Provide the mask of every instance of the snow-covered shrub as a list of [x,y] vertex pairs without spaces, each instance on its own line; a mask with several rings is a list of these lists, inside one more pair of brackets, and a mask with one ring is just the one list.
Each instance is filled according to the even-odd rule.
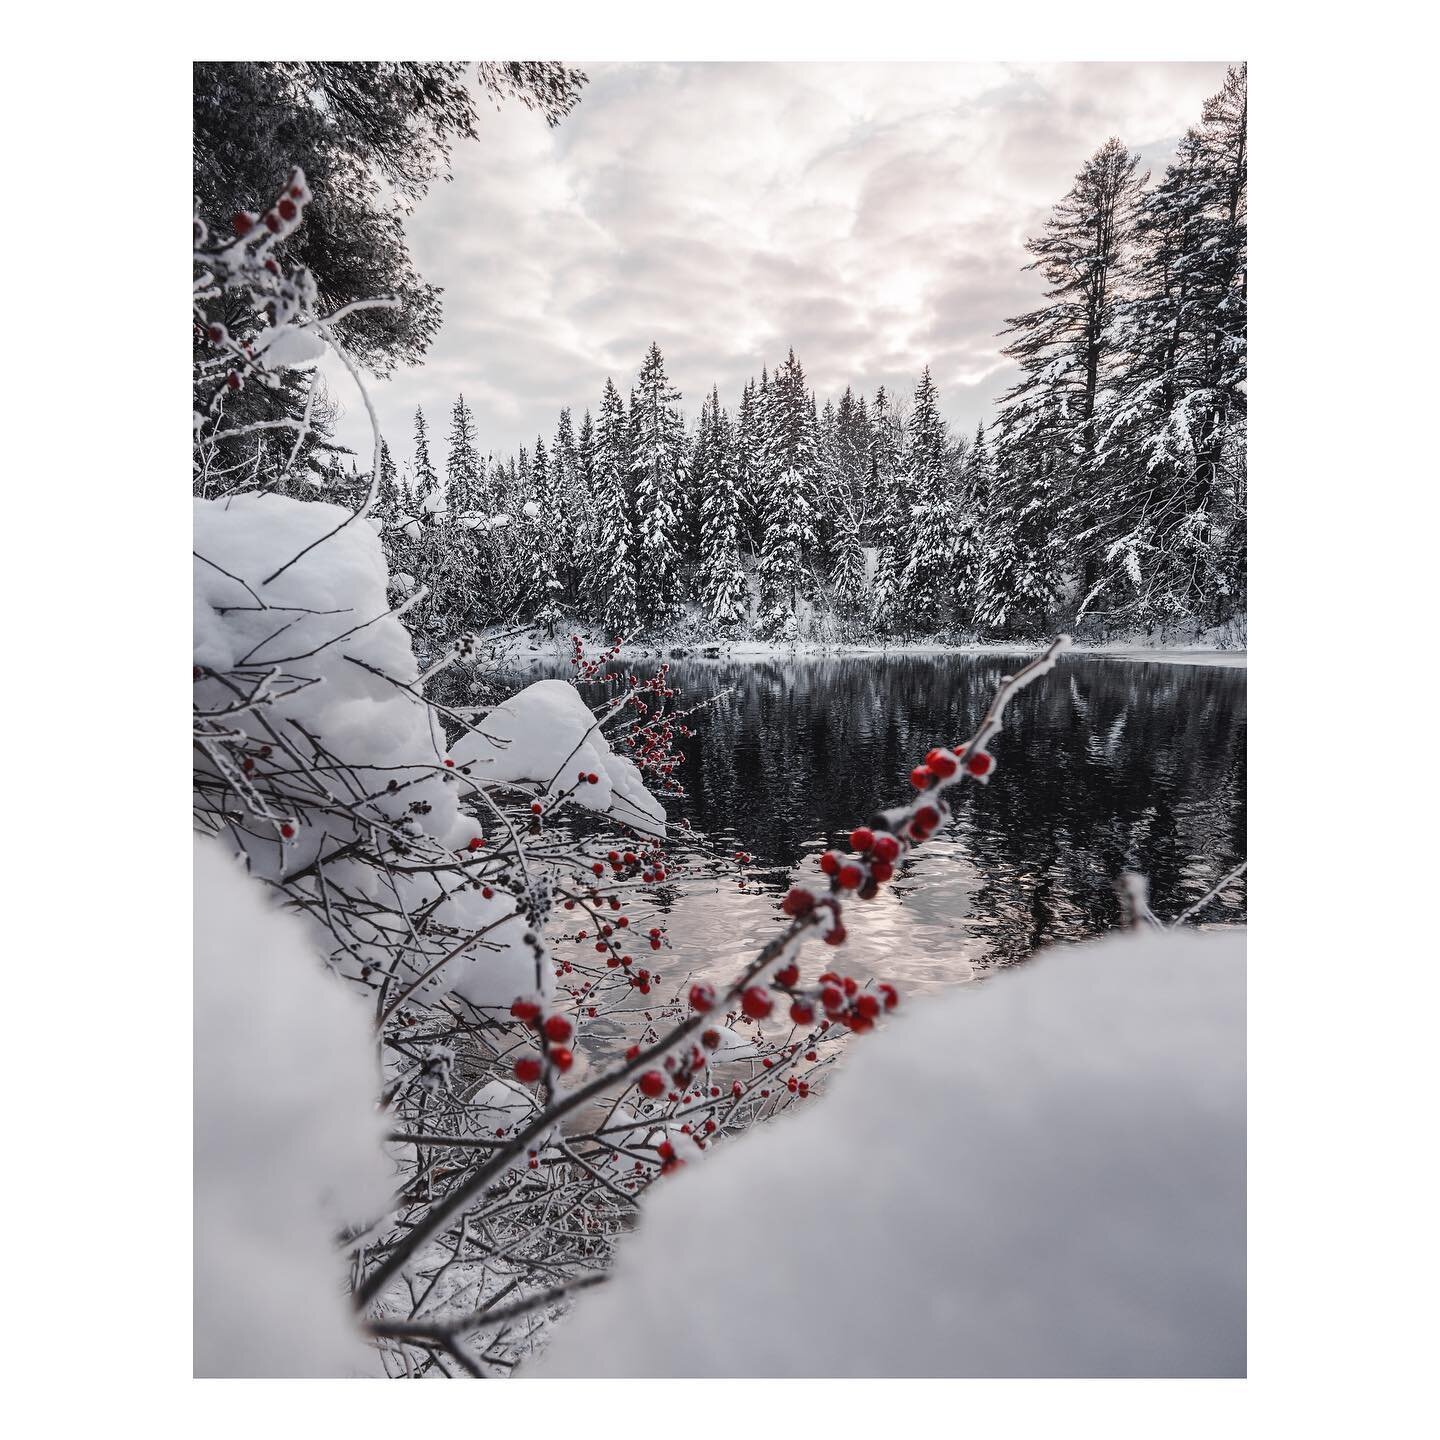
[[1233,1376],[1245,1374],[1245,993],[1243,936],[1150,931],[1059,949],[913,1009],[847,1062],[818,1108],[730,1145],[699,1175],[682,1175],[649,1203],[640,1233],[621,1244],[610,1284],[581,1300],[534,1373],[558,1376],[884,1377]]

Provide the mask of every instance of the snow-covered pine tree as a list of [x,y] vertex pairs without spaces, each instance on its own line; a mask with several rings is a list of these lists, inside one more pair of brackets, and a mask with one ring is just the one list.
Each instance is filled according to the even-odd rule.
[[899,628],[899,597],[905,559],[904,552],[908,497],[901,469],[903,427],[884,386],[878,387],[869,414],[869,440],[866,476],[868,532],[862,538],[877,551],[872,581],[872,620],[876,629],[885,632]]
[[652,341],[633,392],[630,419],[630,471],[633,485],[636,595],[641,623],[653,629],[662,629],[674,618],[678,599],[677,572],[679,561],[679,495],[685,451],[684,423],[677,406],[681,396],[668,379],[659,345]]
[[807,389],[803,370],[792,349],[783,365],[779,367],[769,389],[769,459],[773,475],[759,560],[760,598],[758,620],[760,633],[767,638],[792,639],[798,635],[800,598],[812,588],[809,566],[815,546],[816,500],[820,461],[813,400]]
[[957,529],[955,580],[958,616],[967,624],[975,625],[983,604],[982,588],[986,571],[994,482],[993,460],[982,421],[965,458],[963,473],[963,503]]
[[400,497],[397,481],[397,471],[386,441],[382,438],[380,448],[380,468],[376,499],[371,513],[384,522],[393,521],[399,513]]
[[481,505],[479,460],[473,416],[460,394],[452,408],[446,467],[445,499],[447,508],[454,514],[464,514],[478,509]]
[[1134,292],[1122,315],[1126,369],[1102,416],[1102,443],[1113,479],[1103,516],[1105,567],[1097,581],[1108,604],[1147,624],[1226,620],[1238,605],[1230,561],[1236,536],[1243,551],[1243,456],[1246,403],[1247,148],[1245,67],[1231,68],[1223,89],[1206,103],[1200,124],[1188,131],[1160,183],[1145,196],[1139,210]]
[[905,461],[910,499],[904,530],[906,559],[900,586],[907,630],[931,632],[953,618],[955,602],[954,570],[957,548],[957,505],[948,462],[949,448],[946,423],[939,409],[939,395],[927,365],[917,386],[908,428]]
[[417,405],[414,424],[414,481],[412,490],[413,504],[418,509],[425,510],[430,508],[439,492],[439,478],[430,457],[428,442],[428,429],[423,409]]
[[764,527],[766,462],[764,429],[762,421],[760,391],[752,377],[743,389],[735,427],[735,447],[743,538],[752,554],[757,553]]
[[605,625],[608,635],[619,638],[628,635],[638,624],[630,484],[630,426],[624,404],[612,380],[607,379],[594,430],[591,463],[591,483],[594,537],[585,583],[585,609],[590,618]]
[[1003,397],[998,423],[1015,515],[1028,517],[1015,536],[1023,547],[1042,537],[1047,554],[1024,557],[1027,568],[1051,564],[1076,569],[1082,588],[1093,584],[1099,561],[1092,531],[1097,506],[1102,506],[1106,477],[1097,459],[1099,432],[1097,416],[1103,393],[1114,384],[1118,362],[1117,318],[1124,267],[1134,239],[1137,207],[1147,177],[1139,173],[1139,159],[1113,136],[1083,166],[1066,196],[1056,205],[1041,234],[1025,243],[1034,260],[1025,268],[1039,270],[1047,285],[1045,306],[1009,320],[1003,334],[1013,336],[1003,352],[1019,365],[1022,379]]
[[723,631],[737,624],[747,614],[748,594],[740,559],[741,521],[734,434],[727,413],[721,409],[716,387],[702,412],[701,431],[706,441],[699,449],[698,467],[701,559],[698,591],[708,621]]

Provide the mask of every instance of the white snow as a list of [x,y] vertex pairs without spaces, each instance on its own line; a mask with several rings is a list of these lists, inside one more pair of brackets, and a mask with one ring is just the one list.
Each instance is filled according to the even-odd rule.
[[[548,679],[531,684],[478,721],[478,732],[460,736],[452,750],[457,763],[477,762],[476,776],[509,783],[528,782],[543,787],[544,794],[553,796],[576,787],[573,800],[585,808],[605,814],[638,831],[663,836],[667,812],[646,788],[637,767],[629,758],[612,750],[595,717],[573,686],[564,680]],[[598,776],[596,784],[578,782],[581,772]]]
[[[197,664],[225,674],[241,665],[258,675],[274,667],[268,706],[225,721],[262,743],[274,740],[262,722],[308,755],[311,735],[348,764],[370,795],[370,811],[393,822],[403,819],[456,852],[484,829],[459,806],[464,788],[444,766],[444,738],[429,711],[406,690],[419,676],[408,633],[388,609],[386,563],[377,534],[367,525],[347,524],[266,585],[266,577],[343,522],[348,512],[338,506],[255,495],[194,504],[194,658]],[[533,954],[520,940],[527,927],[512,898],[498,891],[488,900],[477,890],[449,891],[432,912],[438,923],[479,931],[493,924],[482,948],[473,948],[435,972],[414,996],[420,1004],[454,991],[477,1005],[508,1006],[517,994],[537,988]],[[258,873],[274,878],[295,872],[354,837],[354,822],[342,812],[305,811],[294,839],[282,844],[276,824],[258,836],[231,831]],[[339,860],[326,865],[326,875],[352,893],[402,898],[412,914],[436,904],[440,880],[424,875],[390,877],[365,864]],[[194,686],[197,705],[218,710],[236,699],[220,680],[207,677]],[[373,963],[382,956],[359,943],[352,958]],[[417,803],[430,806],[426,813],[410,814]]]
[[1245,995],[1243,934],[1119,936],[1085,946],[1062,948],[898,1014],[882,1033],[859,1041],[822,1102],[718,1147],[701,1174],[689,1166],[657,1185],[609,1283],[581,1296],[534,1373],[549,1376],[821,1377],[1234,1376],[1245,1374]]
[[260,883],[214,841],[198,839],[194,851],[195,921],[194,1048],[194,1371],[197,1376],[263,1377],[334,1376],[377,1372],[377,1361],[354,1325],[345,1291],[346,1267],[333,1239],[343,1225],[373,1220],[388,1204],[391,1168],[380,1147],[385,1127],[374,1103],[378,1080],[367,1006],[340,979],[327,973],[303,922],[276,909]]
[[255,346],[257,353],[268,368],[308,369],[317,364],[326,354],[327,346],[323,337],[313,330],[295,325],[285,325],[277,329],[267,329],[257,339]]

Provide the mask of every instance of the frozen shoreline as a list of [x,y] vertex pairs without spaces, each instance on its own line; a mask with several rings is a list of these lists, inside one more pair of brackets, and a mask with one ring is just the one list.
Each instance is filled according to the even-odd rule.
[[[761,661],[781,659],[856,658],[941,655],[1026,655],[1038,653],[1044,646],[1022,642],[952,646],[936,643],[829,645],[810,642],[792,644],[758,641],[675,641],[625,645],[619,650],[620,659],[670,659],[732,661]],[[1071,655],[1177,665],[1202,665],[1226,668],[1248,668],[1246,649],[1223,650],[1181,646],[1170,647],[1118,644],[1074,645]],[[526,645],[514,652],[516,659],[568,658],[568,640]]]

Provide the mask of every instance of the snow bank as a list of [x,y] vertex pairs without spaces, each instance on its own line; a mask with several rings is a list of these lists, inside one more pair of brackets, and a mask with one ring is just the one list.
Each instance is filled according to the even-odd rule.
[[638,769],[628,757],[615,753],[576,689],[566,681],[548,678],[530,685],[486,715],[474,733],[460,737],[452,751],[458,763],[476,762],[479,777],[504,782],[529,782],[541,785],[549,797],[574,788],[579,772],[596,775],[598,784],[581,783],[572,798],[574,802],[649,835],[664,836],[667,812],[645,786]]
[[[266,705],[224,716],[224,723],[260,744],[284,742],[310,762],[313,736],[346,765],[363,791],[363,813],[429,838],[448,851],[460,851],[485,829],[460,806],[466,788],[445,762],[444,736],[429,709],[407,690],[419,677],[407,630],[388,610],[386,565],[379,537],[370,526],[354,522],[335,532],[348,513],[335,505],[254,495],[194,503],[194,659],[207,673],[193,688],[200,711],[223,712],[236,704],[237,695],[220,676],[239,677],[245,688],[264,680]],[[422,982],[413,1002],[426,1004],[454,991],[476,1005],[508,1007],[516,995],[538,989],[533,953],[521,942],[527,926],[510,895],[453,888],[439,875],[393,876],[370,864],[342,859],[326,864],[326,876],[348,894],[430,915],[436,924],[486,933],[484,943],[456,957]],[[296,835],[282,838],[279,825],[286,816],[227,830],[257,873],[273,879],[295,874],[357,837],[356,821],[344,810],[311,803],[296,817]],[[387,965],[394,962],[378,931],[372,946],[363,935],[352,937],[345,963]],[[322,780],[349,801],[357,794],[322,763]],[[297,783],[294,792],[313,802],[316,793]]]
[[196,1376],[279,1377],[374,1373],[378,1362],[352,1322],[335,1234],[344,1224],[373,1219],[387,1204],[391,1170],[381,1151],[382,1121],[374,1106],[377,1074],[366,1005],[326,971],[302,922],[276,909],[258,883],[215,842],[201,839],[195,845],[194,1132],[194,1367]]
[[1082,947],[1063,948],[899,1014],[884,1032],[857,1045],[822,1103],[720,1146],[701,1171],[689,1166],[658,1186],[609,1283],[582,1296],[534,1373],[553,1376],[898,1377],[1238,1376],[1245,1372],[1244,1195],[1244,936],[1220,934],[1122,936]]

